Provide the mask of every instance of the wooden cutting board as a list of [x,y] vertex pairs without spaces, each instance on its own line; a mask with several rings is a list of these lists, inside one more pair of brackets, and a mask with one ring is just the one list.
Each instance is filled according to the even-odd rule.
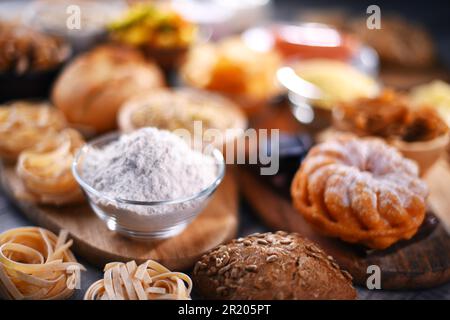
[[86,203],[78,206],[57,207],[47,206],[38,206],[32,203],[16,199],[13,190],[21,187],[21,183],[15,174],[14,169],[6,166],[2,171],[1,178],[2,186],[6,193],[31,221],[56,233],[63,229],[69,230],[71,239],[74,239],[74,252],[89,262],[101,268],[108,262],[136,260],[138,262],[142,262],[148,259],[156,260],[172,270],[184,270],[190,268],[204,252],[235,237],[238,223],[238,193],[233,172],[227,168],[227,174],[205,209],[180,235],[169,239],[156,242],[144,242],[126,238],[107,229],[104,223],[94,213]]
[[450,227],[443,222],[450,221],[450,197],[448,185],[450,178],[450,167],[443,161],[432,168],[426,178],[431,190],[431,195],[429,199],[432,212],[441,218],[441,222],[427,232],[423,233],[419,232],[417,236],[411,240],[397,244],[385,250],[369,252],[360,247],[348,244],[336,239],[323,236],[316,232],[292,206],[290,199],[281,195],[252,172],[244,169],[240,171],[239,176],[240,187],[246,198],[268,226],[274,230],[284,230],[298,233],[318,243],[321,247],[338,261],[339,265],[351,273],[356,284],[365,286],[368,277],[367,268],[371,265],[378,265],[381,270],[381,286],[385,289],[408,289],[433,287],[450,281],[450,237],[445,229]]

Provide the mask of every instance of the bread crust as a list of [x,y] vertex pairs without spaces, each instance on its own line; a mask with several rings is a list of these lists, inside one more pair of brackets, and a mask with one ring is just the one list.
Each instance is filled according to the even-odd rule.
[[203,297],[211,299],[225,299],[233,300],[237,299],[252,300],[284,300],[345,299],[356,299],[356,292],[352,285],[351,277],[346,271],[342,271],[332,257],[328,255],[315,244],[297,234],[280,231],[275,233],[254,234],[247,237],[233,240],[229,243],[215,248],[202,256],[195,266],[193,276],[196,288]]

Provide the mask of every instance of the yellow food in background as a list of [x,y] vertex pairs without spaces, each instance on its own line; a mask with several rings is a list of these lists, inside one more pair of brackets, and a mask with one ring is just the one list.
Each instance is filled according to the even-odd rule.
[[0,235],[0,297],[6,299],[21,300],[25,299],[42,300],[56,300],[69,298],[80,283],[80,271],[85,270],[83,266],[77,262],[75,257],[69,249],[72,244],[72,240],[67,241],[68,231],[61,231],[58,237],[53,233],[45,229],[36,227],[23,227],[6,231]]
[[176,12],[167,7],[157,6],[150,4],[137,4],[132,7],[119,19],[110,23],[109,28],[114,39],[127,44],[137,46],[147,45],[160,48],[172,48],[188,46],[194,41],[197,29],[195,25],[185,20]]
[[427,84],[421,85],[416,87],[411,90],[410,94],[410,98],[413,104],[417,106],[423,105],[427,105],[436,109],[450,127],[450,85],[443,81],[439,80],[435,80]]
[[296,73],[303,79],[312,83],[318,87],[323,92],[324,98],[317,102],[318,106],[326,108],[333,108],[336,102],[344,102],[353,100],[357,98],[370,97],[376,95],[379,91],[379,87],[375,80],[369,76],[361,72],[352,66],[340,61],[324,59],[312,59],[299,62],[294,68]]

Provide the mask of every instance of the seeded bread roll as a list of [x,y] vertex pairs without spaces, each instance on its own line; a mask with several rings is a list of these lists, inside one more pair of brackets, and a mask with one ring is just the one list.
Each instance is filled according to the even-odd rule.
[[275,233],[254,234],[247,237],[234,240],[226,245],[222,245],[208,252],[196,263],[193,274],[194,282],[197,289],[203,297],[211,299],[225,299],[229,300],[240,299],[250,300],[295,299],[356,299],[356,290],[352,287],[351,276],[345,271],[341,270],[334,260],[315,244],[297,234],[279,231]]

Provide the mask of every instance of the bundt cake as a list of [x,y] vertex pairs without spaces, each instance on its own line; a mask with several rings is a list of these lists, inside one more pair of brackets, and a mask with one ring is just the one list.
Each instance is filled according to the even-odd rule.
[[417,164],[403,157],[396,149],[389,146],[381,140],[373,138],[359,138],[344,136],[320,144],[311,149],[294,178],[291,187],[291,193],[294,205],[301,214],[320,231],[327,235],[339,238],[347,242],[363,244],[373,249],[383,249],[402,239],[409,239],[415,234],[424,220],[426,208],[425,201],[429,191],[426,185],[419,177]]

